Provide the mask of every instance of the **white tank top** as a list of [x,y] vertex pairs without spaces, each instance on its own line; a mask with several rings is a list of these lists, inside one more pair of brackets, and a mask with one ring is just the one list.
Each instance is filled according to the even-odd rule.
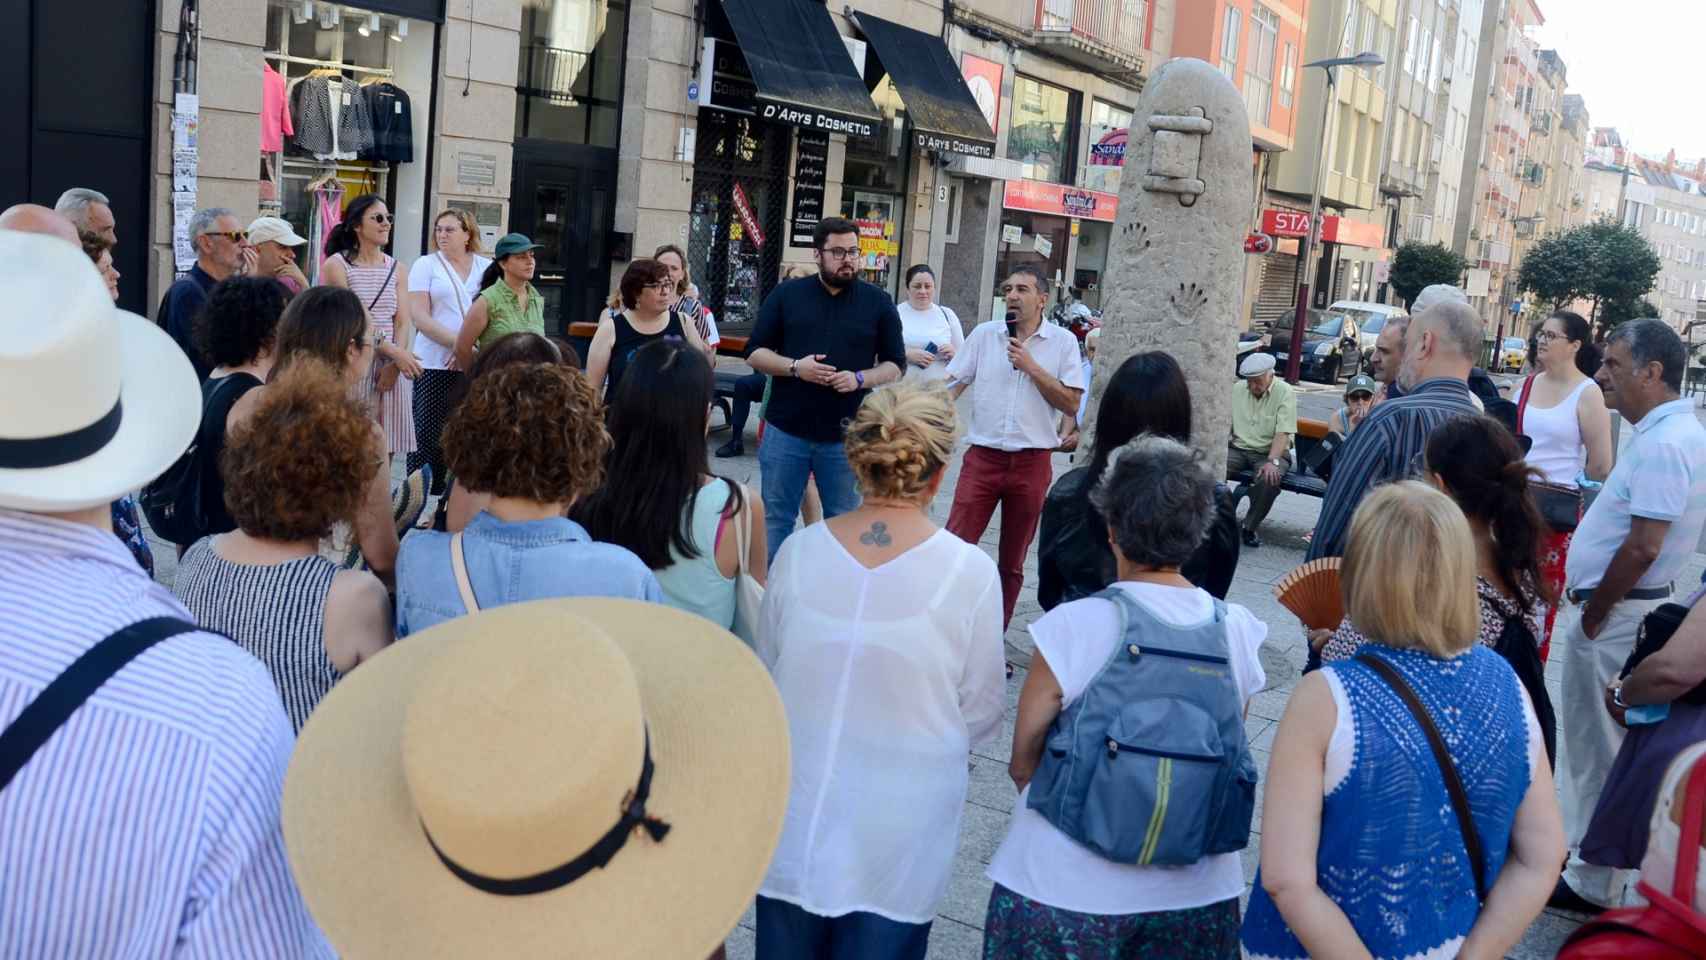
[[[1522,432],[1533,440],[1532,447],[1526,460],[1540,471],[1547,482],[1573,487],[1585,466],[1586,452],[1579,425],[1578,408],[1581,395],[1591,382],[1591,378],[1585,378],[1555,407],[1541,409],[1529,403],[1522,413]],[[1528,382],[1525,391],[1533,385]]]

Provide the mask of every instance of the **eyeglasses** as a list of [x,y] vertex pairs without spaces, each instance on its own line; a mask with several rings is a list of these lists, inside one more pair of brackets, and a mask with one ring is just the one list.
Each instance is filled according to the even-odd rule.
[[462,229],[460,223],[445,223],[434,226],[435,233],[452,233]]
[[670,292],[674,290],[676,285],[674,281],[666,279],[645,285],[649,289],[654,289],[665,292]]
[[245,229],[236,231],[209,231],[203,234],[203,236],[213,236],[222,237],[227,239],[234,243],[242,243],[248,240],[248,233]]
[[1536,333],[1535,338],[1538,343],[1548,343],[1558,339],[1569,339],[1567,335],[1544,329]]
[[821,248],[823,254],[828,258],[834,260],[846,260],[856,258],[860,252],[858,247],[847,247],[843,248],[831,247]]

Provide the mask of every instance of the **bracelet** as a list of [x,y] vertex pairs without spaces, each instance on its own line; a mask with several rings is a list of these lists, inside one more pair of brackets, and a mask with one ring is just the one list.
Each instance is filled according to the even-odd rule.
[[1613,703],[1620,709],[1626,710],[1633,706],[1623,701],[1623,689],[1620,683],[1613,691]]
[[789,362],[788,375],[791,377],[797,378],[796,365],[798,361],[797,358]]
[[856,371],[855,374],[857,388],[864,388],[864,377],[862,371]]

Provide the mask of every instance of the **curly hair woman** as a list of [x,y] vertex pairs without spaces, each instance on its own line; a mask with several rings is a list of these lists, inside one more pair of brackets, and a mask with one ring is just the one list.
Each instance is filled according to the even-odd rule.
[[902,383],[867,395],[845,433],[846,456],[865,500],[859,508],[791,535],[775,557],[760,619],[757,649],[775,679],[787,712],[795,756],[815,759],[796,766],[782,837],[757,901],[757,954],[760,958],[835,955],[923,958],[930,925],[951,877],[972,745],[998,732],[1005,699],[1001,589],[994,562],[979,549],[937,527],[926,512],[944,479],[957,434],[954,402],[942,387]]
[[592,540],[583,527],[565,516],[571,506],[599,486],[610,441],[592,388],[580,373],[555,363],[522,363],[471,377],[468,393],[447,422],[444,437],[445,456],[458,486],[486,497],[483,509],[456,534],[416,531],[404,542],[398,562],[398,636],[403,636],[483,608],[540,599],[576,596],[608,596],[662,602],[658,580],[639,558],[624,548]]
[[174,588],[198,624],[227,635],[267,665],[296,730],[336,681],[392,641],[390,602],[385,587],[372,573],[343,569],[318,554],[319,544],[336,523],[352,520],[363,501],[375,461],[382,458],[381,443],[363,409],[353,400],[336,372],[316,360],[302,360],[276,378],[251,416],[231,431],[221,456],[225,503],[237,529],[195,542],[180,561]]

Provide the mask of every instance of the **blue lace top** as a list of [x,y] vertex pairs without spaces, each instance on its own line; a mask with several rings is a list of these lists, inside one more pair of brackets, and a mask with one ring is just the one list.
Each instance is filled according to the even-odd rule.
[[[1397,694],[1371,669],[1353,658],[1328,665],[1342,683],[1354,728],[1354,756],[1345,778],[1324,798],[1317,862],[1319,887],[1342,909],[1375,959],[1453,956],[1481,910],[1460,829],[1425,734]],[[1484,850],[1487,886],[1490,890],[1506,858],[1514,815],[1530,783],[1528,727],[1518,680],[1504,658],[1479,643],[1455,659],[1441,660],[1418,651],[1366,644],[1357,651],[1384,658],[1399,670],[1426,706],[1447,745],[1465,787]],[[1240,937],[1248,958],[1303,958],[1309,956],[1262,887],[1258,872]]]

